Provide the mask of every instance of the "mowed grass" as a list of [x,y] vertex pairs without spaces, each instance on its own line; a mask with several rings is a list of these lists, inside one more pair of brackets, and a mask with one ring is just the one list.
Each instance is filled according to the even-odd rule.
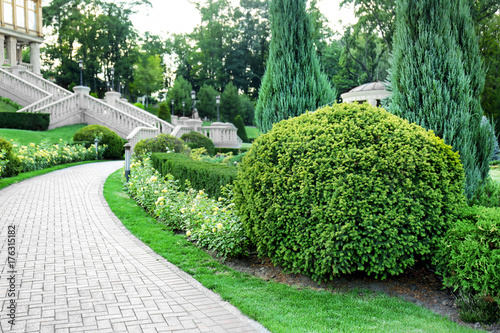
[[251,127],[247,126],[244,128],[246,129],[247,137],[250,139],[255,139],[261,135],[260,131],[255,127]]
[[72,139],[74,134],[80,129],[86,126],[86,124],[79,124],[75,125],[66,126],[46,131],[34,131],[24,130],[10,129],[0,128],[0,137],[1,137],[7,140],[13,139],[13,140],[18,142],[22,145],[27,145],[30,143],[40,144],[39,143],[46,139],[51,143],[58,143],[62,138],[64,141],[68,141]]
[[492,179],[499,183],[500,183],[500,167],[492,167],[490,170],[490,175]]
[[363,292],[338,293],[330,291],[318,291],[311,289],[304,289],[263,280],[231,269],[221,264],[206,253],[186,240],[184,235],[175,234],[151,217],[128,196],[121,181],[122,169],[110,175],[104,186],[104,195],[111,209],[132,233],[156,252],[192,276],[206,287],[216,292],[247,315],[262,324],[272,332],[449,332],[472,332],[472,330],[458,325],[428,310],[398,299],[375,293]]
[[0,100],[0,112],[14,112],[18,111],[18,108],[10,104]]

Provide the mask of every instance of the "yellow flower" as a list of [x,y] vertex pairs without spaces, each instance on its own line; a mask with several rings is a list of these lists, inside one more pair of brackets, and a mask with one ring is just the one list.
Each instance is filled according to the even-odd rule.
[[218,211],[220,209],[218,207],[214,207],[213,209],[214,211]]
[[157,177],[156,176],[152,176],[150,179],[151,182],[153,182],[157,181]]
[[226,210],[226,208],[224,208],[220,211],[225,212]]
[[167,189],[163,189],[162,192],[163,193],[167,193],[168,192]]
[[220,196],[218,199],[219,202],[223,200],[222,196],[221,198]]
[[204,192],[205,191],[201,190],[199,192],[200,195],[204,194]]
[[35,144],[33,143],[28,144],[31,146],[29,147],[35,147]]
[[181,210],[182,215],[183,214],[185,214],[185,210],[183,207]]
[[216,228],[214,228],[211,230],[215,233],[216,232]]
[[218,223],[217,225],[217,229],[220,230],[224,229],[223,228],[223,224],[222,223]]
[[191,212],[195,212],[195,208],[193,208],[192,207]]
[[189,237],[191,235],[191,231],[188,230],[186,233],[187,236]]

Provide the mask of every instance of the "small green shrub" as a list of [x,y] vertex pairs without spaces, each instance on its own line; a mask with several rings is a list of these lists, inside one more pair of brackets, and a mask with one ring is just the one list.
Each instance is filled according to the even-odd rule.
[[13,147],[11,143],[4,139],[0,137],[0,177],[9,177],[16,176],[21,170],[21,163],[19,158],[13,152]]
[[75,141],[89,141],[93,142],[97,137],[99,140],[99,145],[108,145],[103,155],[104,159],[119,159],[123,158],[124,152],[124,141],[113,131],[106,127],[99,125],[90,125],[82,128],[74,134],[73,139]]
[[469,322],[474,323],[478,322],[488,324],[496,323],[500,317],[500,308],[497,302],[490,296],[467,294],[460,293],[456,302],[459,309],[460,318],[465,322]]
[[463,169],[457,153],[431,132],[397,117],[382,109],[365,104],[360,105],[343,103],[329,107],[275,124],[272,130],[255,141],[240,165],[235,188],[235,203],[251,240],[257,247],[258,255],[268,257],[291,272],[304,273],[318,280],[358,271],[381,278],[402,273],[407,268],[412,266],[418,258],[428,258],[433,254],[437,241],[456,217],[461,206],[465,205]]
[[444,284],[448,287],[468,293],[493,297],[496,302],[500,301],[500,208],[492,208],[476,206],[464,208],[453,227],[448,230],[445,236],[441,241],[435,260],[438,271],[444,278]]
[[192,149],[205,148],[208,154],[212,156],[213,156],[215,152],[215,148],[214,144],[211,139],[204,135],[198,132],[192,131],[191,132],[183,134],[180,138]]
[[475,195],[469,202],[470,207],[475,205],[487,207],[500,207],[500,183],[496,182],[490,178],[486,180],[486,185],[478,187]]
[[[153,154],[151,158],[155,169],[165,176],[169,174],[173,175],[175,179],[179,181],[180,189],[184,190],[189,187],[199,190],[204,190],[209,197],[216,198],[222,196],[222,192],[221,188],[227,185],[231,185],[236,178],[237,172],[237,168],[232,167],[222,164],[218,164],[202,161],[195,161],[182,154],[162,153],[164,154]],[[187,180],[189,183],[185,184]]]
[[160,134],[153,138],[145,139],[140,141],[135,145],[134,150],[135,155],[143,155],[147,153],[162,152],[166,152],[168,151],[178,153],[189,153],[189,148],[185,145],[183,141],[171,135],[167,134]]
[[245,127],[245,125],[241,116],[239,115],[237,115],[234,120],[234,125],[237,129],[237,134],[240,139],[244,142],[246,143],[250,142],[247,135]]
[[50,114],[46,113],[15,112],[0,112],[0,127],[3,128],[17,129],[37,131],[45,131],[48,129],[50,122]]
[[158,112],[157,116],[161,119],[162,119],[170,123],[171,123],[171,115],[169,111],[169,108],[166,102],[164,102],[159,104]]
[[141,103],[134,103],[133,105],[142,109],[145,110],[145,108],[143,104]]

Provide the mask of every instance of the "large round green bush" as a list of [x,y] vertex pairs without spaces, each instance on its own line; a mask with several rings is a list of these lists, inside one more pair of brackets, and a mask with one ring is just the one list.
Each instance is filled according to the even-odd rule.
[[0,137],[0,160],[7,161],[5,165],[3,165],[3,170],[0,170],[0,177],[10,177],[18,175],[21,170],[21,163],[19,157],[12,152],[13,147],[11,143],[4,139]]
[[150,152],[165,152],[169,151],[177,153],[186,153],[190,150],[184,143],[183,141],[169,134],[160,134],[153,138],[145,139],[141,140],[135,145],[134,150],[135,155],[141,155]]
[[235,202],[247,231],[260,256],[267,256],[274,262],[293,272],[302,272],[316,279],[329,279],[336,275],[362,271],[380,278],[401,273],[419,258],[430,257],[438,239],[447,229],[464,203],[464,172],[457,153],[431,132],[397,117],[382,109],[365,104],[338,104],[275,124],[270,132],[258,138],[241,163],[235,187]]
[[193,131],[191,131],[191,132],[183,134],[180,138],[192,149],[204,148],[206,149],[208,154],[212,156],[215,154],[215,148],[214,144],[211,139],[201,133]]
[[87,141],[94,142],[95,138],[99,138],[99,145],[108,145],[103,155],[103,159],[119,159],[123,158],[124,152],[124,141],[113,131],[106,127],[99,125],[90,125],[85,127],[84,127],[75,133],[73,137],[73,141]]

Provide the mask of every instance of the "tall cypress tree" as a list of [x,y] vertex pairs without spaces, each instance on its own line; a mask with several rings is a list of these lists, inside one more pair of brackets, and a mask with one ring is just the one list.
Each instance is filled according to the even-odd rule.
[[[460,153],[466,176],[466,193],[468,198],[472,197],[480,183],[485,177],[481,166],[485,155],[490,156],[491,152],[483,134],[485,127],[481,125],[481,114],[479,96],[482,89],[481,78],[481,63],[479,53],[475,54],[474,48],[478,45],[472,36],[467,36],[465,31],[470,19],[470,12],[463,0],[398,0],[396,11],[396,31],[394,39],[392,64],[390,78],[393,93],[389,111],[399,116],[433,131]],[[469,32],[474,34],[473,27]]]
[[321,70],[314,46],[312,35],[312,27],[309,16],[306,12],[306,0],[272,0],[270,4],[271,30],[272,36],[266,70],[263,78],[255,113],[256,126],[264,133],[271,129],[273,124],[285,119],[297,116],[309,110],[315,110],[320,106],[335,101],[335,94],[326,76]]

